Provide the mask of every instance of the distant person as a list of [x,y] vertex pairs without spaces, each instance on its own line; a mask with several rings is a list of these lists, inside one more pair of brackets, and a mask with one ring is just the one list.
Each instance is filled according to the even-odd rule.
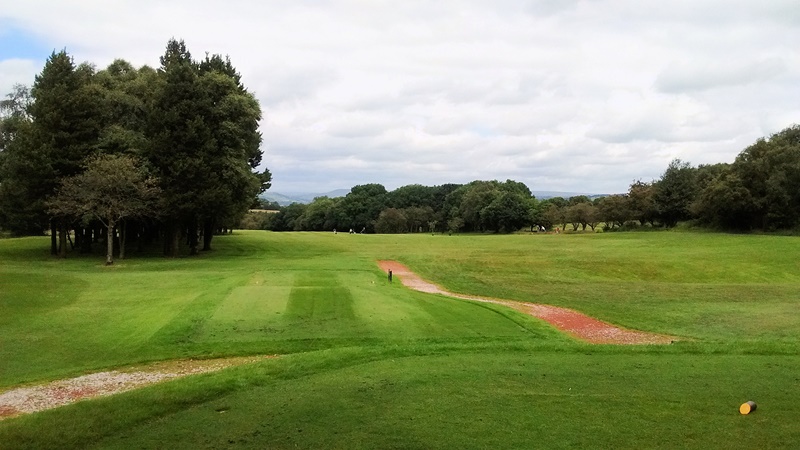
[[337,230],[338,229],[334,228],[333,231],[335,235],[337,234]]

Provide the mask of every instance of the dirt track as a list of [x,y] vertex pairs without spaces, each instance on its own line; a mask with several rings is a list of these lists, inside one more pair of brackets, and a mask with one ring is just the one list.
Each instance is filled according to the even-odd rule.
[[624,329],[588,316],[579,312],[565,308],[539,304],[466,295],[449,292],[432,283],[424,280],[404,265],[394,261],[378,261],[379,267],[385,272],[392,270],[393,276],[397,276],[405,286],[422,292],[439,294],[461,299],[491,303],[504,305],[548,322],[558,329],[586,342],[597,344],[620,344],[624,345],[639,344],[668,344],[677,338],[638,331]]
[[237,357],[220,359],[198,360],[182,360],[162,362],[123,371],[113,371],[94,373],[70,379],[54,381],[43,385],[20,387],[0,393],[0,420],[10,417],[54,408],[81,400],[119,393],[156,383],[196,374],[212,372],[234,366],[258,361],[276,356]]

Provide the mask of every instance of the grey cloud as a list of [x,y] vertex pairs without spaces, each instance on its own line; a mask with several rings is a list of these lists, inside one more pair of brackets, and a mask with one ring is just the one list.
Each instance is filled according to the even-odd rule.
[[578,0],[533,0],[528,2],[526,9],[528,12],[537,16],[549,16],[564,12],[572,9],[579,3]]
[[659,91],[667,93],[677,93],[702,91],[710,89],[738,86],[768,81],[787,71],[787,66],[782,58],[771,58],[755,62],[744,64],[739,63],[729,64],[699,62],[678,64],[672,64],[658,75],[655,85]]
[[265,106],[274,106],[287,101],[296,101],[311,98],[317,94],[321,89],[334,83],[339,77],[338,73],[334,70],[317,67],[308,67],[304,68],[272,68],[259,71],[261,75],[256,83],[251,83],[252,88]]
[[[800,40],[800,11],[795,0],[726,1],[722,0],[678,0],[657,3],[632,0],[541,0],[362,2],[343,0],[253,2],[233,0],[225,4],[180,0],[168,2],[122,0],[105,9],[92,4],[52,2],[50,9],[38,7],[32,2],[6,2],[0,16],[26,27],[54,48],[68,47],[78,61],[89,60],[102,67],[118,56],[137,64],[156,65],[168,37],[183,38],[197,57],[206,51],[228,54],[263,107],[264,164],[275,174],[274,189],[321,191],[378,181],[389,187],[412,183],[435,184],[497,178],[514,178],[539,189],[623,192],[632,179],[658,176],[673,156],[698,163],[730,160],[754,139],[800,121],[800,63],[793,45]],[[26,67],[0,60],[0,83],[31,83],[42,62]]]
[[701,123],[695,124],[676,124],[672,119],[665,116],[650,116],[631,121],[630,123],[617,125],[607,124],[587,133],[587,137],[594,138],[608,144],[633,144],[646,141],[653,141],[669,143],[692,142],[714,142],[720,140],[725,140],[737,135],[738,131],[734,125],[716,123],[706,124]]

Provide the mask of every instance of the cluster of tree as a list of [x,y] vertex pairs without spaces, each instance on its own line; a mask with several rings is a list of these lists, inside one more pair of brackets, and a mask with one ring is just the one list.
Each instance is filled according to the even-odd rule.
[[335,230],[374,233],[406,233],[444,231],[469,231],[512,232],[531,224],[531,211],[539,205],[529,189],[522,183],[509,180],[505,182],[491,181],[475,181],[465,185],[449,184],[438,186],[407,185],[390,192],[379,184],[356,185],[346,196],[337,198],[319,197],[308,205],[296,203],[282,208],[277,214],[261,214],[258,219],[248,218],[248,226],[280,231],[328,231]]
[[122,59],[99,71],[87,62],[76,66],[66,51],[53,52],[30,90],[19,85],[0,104],[0,228],[18,234],[38,234],[51,230],[51,251],[65,256],[68,247],[90,252],[92,243],[102,239],[108,244],[108,262],[114,242],[124,257],[125,236],[142,244],[160,239],[165,255],[177,256],[184,241],[192,255],[201,247],[208,251],[214,233],[240,222],[256,195],[269,187],[271,173],[257,171],[262,155],[258,125],[262,113],[255,97],[242,85],[240,77],[228,58],[210,54],[200,61],[194,60],[183,41],[170,40],[157,70],[146,66],[137,69]]
[[764,231],[797,228],[800,224],[800,142],[800,126],[795,125],[779,132],[766,139],[761,139],[741,152],[732,164],[719,164],[704,171],[696,170],[693,179],[696,190],[689,197],[688,214],[706,224],[728,229],[748,230],[759,229]]
[[592,221],[604,223],[607,229],[626,225],[674,227],[678,222],[692,220],[701,225],[719,229],[748,231],[757,230],[770,231],[800,227],[800,157],[800,126],[793,125],[767,138],[762,138],[742,151],[732,163],[693,166],[681,160],[673,160],[659,179],[649,183],[637,181],[630,185],[629,193],[599,198],[591,205],[573,198],[569,200],[570,205],[561,203],[544,211],[546,219],[553,223],[572,223],[574,227],[592,225]]
[[380,184],[355,186],[347,196],[339,198],[319,197],[308,205],[296,203],[281,208],[277,214],[250,214],[242,224],[244,228],[265,229],[276,231],[330,231],[335,229],[347,231],[389,233],[442,232],[484,232],[507,233],[525,229],[532,231],[560,229],[593,230],[602,223],[605,229],[617,229],[636,221],[641,224],[658,225],[670,223],[673,208],[667,207],[673,198],[654,194],[669,183],[652,183],[634,182],[627,194],[604,196],[593,199],[583,195],[568,198],[556,197],[540,200],[535,198],[525,184],[511,180],[505,182],[491,181],[474,181],[465,185],[451,184],[436,186],[407,185],[389,192]]
[[258,197],[251,203],[251,210],[272,211],[278,211],[281,207],[279,203],[275,201],[271,201]]

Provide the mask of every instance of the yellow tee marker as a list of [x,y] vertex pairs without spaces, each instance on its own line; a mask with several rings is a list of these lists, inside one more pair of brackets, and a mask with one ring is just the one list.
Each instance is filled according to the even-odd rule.
[[753,401],[749,401],[747,402],[742,404],[739,409],[740,414],[744,415],[748,415],[749,414],[757,409],[757,404]]

